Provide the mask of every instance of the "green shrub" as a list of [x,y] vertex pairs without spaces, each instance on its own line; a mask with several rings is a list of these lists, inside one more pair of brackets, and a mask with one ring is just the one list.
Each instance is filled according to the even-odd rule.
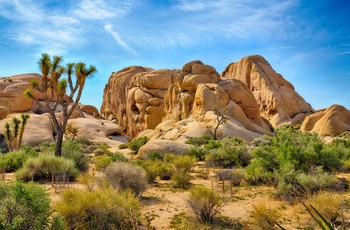
[[3,154],[0,154],[0,168],[2,168],[6,170],[6,172],[13,172],[17,170],[23,166],[23,164],[28,158],[35,157],[39,154],[31,148],[27,146],[22,146],[21,149],[7,153]]
[[223,199],[217,194],[210,189],[203,187],[196,187],[192,189],[191,188],[189,196],[187,200],[187,203],[191,210],[195,215],[198,220],[206,223],[210,223],[213,222],[213,218],[219,213],[221,209],[224,205]]
[[174,188],[178,188],[185,189],[189,188],[190,184],[191,185],[190,181],[192,177],[191,177],[190,173],[184,170],[182,170],[174,172],[171,178],[171,183]]
[[205,148],[195,146],[195,147],[190,148],[187,152],[184,153],[184,155],[193,156],[191,157],[196,157],[197,159],[197,160],[201,161],[205,160],[205,157],[208,152]]
[[170,166],[170,165],[164,162],[158,161],[145,161],[140,164],[141,167],[146,171],[148,180],[149,183],[153,183],[158,177],[163,180],[169,180],[171,177],[173,173],[173,171]]
[[7,183],[3,185],[0,185],[0,229],[47,229],[51,213],[50,208],[50,199],[43,188],[32,183],[25,184],[19,181],[15,183]]
[[108,165],[114,162],[128,162],[128,158],[123,155],[125,154],[119,153],[113,153],[107,156],[95,156],[93,159],[97,171],[104,171]]
[[238,138],[226,137],[221,142],[221,146],[217,148],[212,149],[207,157],[207,162],[205,163],[209,166],[213,166],[227,168],[237,167],[239,166],[243,167],[247,166],[252,158],[251,154],[248,151],[248,144],[243,140]]
[[155,151],[153,151],[147,154],[147,158],[154,161],[158,160],[162,160],[162,157],[160,153]]
[[120,191],[118,192],[110,188],[102,190],[96,190],[91,192],[79,190],[65,190],[63,193],[62,199],[54,205],[59,215],[62,216],[69,230],[70,229],[132,229],[135,227],[134,220],[131,215],[140,216],[139,209],[139,201],[135,199],[133,193],[126,191]]
[[338,182],[338,179],[333,175],[323,171],[321,167],[320,167],[309,173],[300,172],[296,172],[293,170],[286,168],[284,173],[282,171],[278,179],[277,192],[277,196],[281,197],[287,201],[292,203],[296,200],[302,197],[306,197],[309,195],[313,195],[323,190],[330,189],[334,184]]
[[188,144],[196,146],[201,146],[207,144],[210,140],[214,139],[211,137],[213,136],[205,135],[200,138],[194,137],[189,138],[185,143]]
[[120,162],[110,164],[106,169],[104,173],[105,173],[105,177],[110,185],[118,191],[123,190],[130,189],[136,196],[140,196],[147,188],[147,175],[144,169],[137,165]]
[[196,162],[196,159],[193,157],[187,155],[184,155],[180,156],[174,156],[171,162],[173,165],[176,171],[181,171],[190,172],[194,166]]
[[53,155],[42,154],[35,158],[30,158],[24,163],[22,168],[16,171],[16,175],[17,179],[25,181],[32,181],[30,180],[39,181],[49,181],[52,179],[52,175],[59,176],[64,176],[64,175],[68,178],[74,179],[78,175],[78,171],[75,166],[75,164],[73,160],[61,157],[57,157]]
[[140,148],[147,143],[148,139],[147,137],[140,137],[142,138],[137,138],[128,143],[128,148],[132,150],[137,154]]
[[83,145],[88,146],[92,145],[93,144],[87,137],[83,136],[80,136],[76,138],[75,141],[76,142]]

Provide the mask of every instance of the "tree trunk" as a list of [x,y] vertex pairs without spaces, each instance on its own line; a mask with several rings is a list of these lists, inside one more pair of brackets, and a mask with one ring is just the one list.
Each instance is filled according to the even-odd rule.
[[62,149],[63,139],[64,131],[63,131],[59,129],[57,133],[56,141],[55,156],[60,157],[62,156]]

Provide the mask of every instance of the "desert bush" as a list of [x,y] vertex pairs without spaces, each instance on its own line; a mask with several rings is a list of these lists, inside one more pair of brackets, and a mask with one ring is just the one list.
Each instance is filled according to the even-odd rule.
[[69,151],[64,149],[62,149],[62,157],[66,158],[67,159],[73,160],[77,169],[82,172],[86,172],[88,170],[89,166],[90,159],[83,151],[79,150],[73,150]]
[[188,139],[185,143],[188,144],[196,146],[201,146],[207,144],[208,142],[210,142],[208,141],[213,139],[213,137],[209,135],[205,135],[200,138],[194,137]]
[[182,155],[180,156],[174,156],[171,162],[173,165],[175,169],[175,171],[181,171],[190,172],[194,166],[196,162],[196,159],[193,157],[186,155]]
[[124,154],[116,152],[106,156],[95,156],[93,159],[97,171],[104,171],[106,167],[110,164],[114,162],[128,162],[128,158],[124,156]]
[[175,188],[187,189],[191,185],[190,181],[192,178],[189,172],[188,172],[184,170],[179,170],[181,171],[175,171],[171,177],[171,185]]
[[60,216],[62,216],[69,230],[70,229],[133,229],[134,227],[133,221],[130,214],[140,217],[139,208],[139,201],[134,198],[134,194],[129,191],[116,191],[112,188],[108,188],[103,190],[88,191],[78,190],[64,190],[61,201],[57,202],[54,206]]
[[338,220],[339,222],[340,215],[342,211],[347,209],[349,208],[349,204],[345,201],[344,197],[336,193],[322,192],[314,196],[310,197],[305,203],[308,203],[313,205],[318,211],[323,216],[331,223],[334,224]]
[[132,150],[137,154],[140,148],[147,143],[148,139],[147,137],[140,137],[142,138],[137,138],[128,143],[128,148]]
[[109,183],[112,187],[119,191],[124,190],[130,189],[136,196],[140,196],[147,188],[147,175],[144,169],[139,166],[134,164],[130,164],[122,162],[116,162],[109,165],[105,170],[105,177]]
[[280,215],[279,211],[272,207],[267,205],[267,203],[263,201],[260,201],[253,204],[253,208],[250,213],[251,219],[252,224],[258,229],[264,230],[269,229],[273,229],[276,225],[276,223],[280,217]]
[[76,142],[83,145],[89,146],[93,144],[87,137],[83,136],[80,136],[76,138],[75,141]]
[[169,180],[171,177],[173,173],[173,171],[169,164],[165,162],[157,161],[145,161],[140,164],[141,167],[146,171],[148,180],[149,183],[153,183],[158,177],[163,180]]
[[280,197],[289,202],[292,203],[301,198],[316,194],[321,191],[332,188],[333,185],[338,182],[338,179],[333,175],[323,171],[321,167],[319,167],[309,173],[297,172],[292,169],[286,168],[284,172],[281,173],[278,179],[277,191],[276,192],[277,196]]
[[147,154],[147,158],[150,160],[156,161],[157,160],[162,160],[162,157],[160,153],[155,151],[153,151]]
[[210,139],[212,140],[209,140],[207,144],[203,147],[207,150],[217,149],[222,147],[222,141],[218,140]]
[[84,174],[80,174],[77,178],[77,181],[81,184],[85,186],[87,191],[92,191],[96,184],[96,178],[95,176],[88,173],[82,173]]
[[19,181],[14,183],[7,183],[3,185],[0,185],[0,229],[46,229],[48,226],[51,213],[50,204],[50,197],[46,194],[44,189],[32,183],[25,184]]
[[213,218],[219,213],[221,209],[224,205],[224,202],[222,198],[217,194],[211,190],[207,188],[203,187],[196,187],[192,189],[191,188],[189,196],[187,200],[187,203],[198,220],[206,223],[210,223],[213,222]]
[[205,157],[208,152],[206,149],[201,147],[196,146],[189,149],[189,150],[184,153],[184,155],[193,156],[191,157],[196,157],[197,159],[197,160],[201,161],[205,160]]
[[52,175],[59,176],[64,176],[64,175],[68,178],[74,179],[78,174],[79,171],[76,169],[75,164],[73,160],[61,157],[57,157],[53,155],[42,154],[35,158],[30,158],[24,163],[22,168],[16,171],[16,175],[17,179],[25,181],[32,181],[30,180],[39,181],[49,181],[52,179]]
[[243,179],[245,179],[245,174],[243,169],[235,169],[232,173],[232,177],[231,181],[232,185],[236,186],[240,186]]
[[226,181],[228,180],[232,180],[233,176],[233,173],[234,169],[226,169],[218,172],[216,172],[215,177],[219,180],[221,181],[226,180]]
[[217,148],[212,149],[207,157],[207,162],[205,163],[209,166],[214,166],[219,167],[230,168],[239,166],[243,166],[243,167],[247,166],[252,158],[252,155],[248,151],[248,145],[244,140],[237,138],[227,137],[222,140],[220,144],[221,146]]
[[6,170],[6,172],[13,172],[17,170],[22,167],[24,163],[27,159],[32,157],[36,157],[38,154],[35,150],[28,146],[23,146],[18,150],[16,150],[8,153],[2,154],[0,154],[0,168],[2,168]]

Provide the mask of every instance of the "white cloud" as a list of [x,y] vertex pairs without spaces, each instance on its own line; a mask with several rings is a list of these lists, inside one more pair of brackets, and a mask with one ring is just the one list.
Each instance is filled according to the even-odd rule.
[[116,16],[116,13],[114,12],[114,8],[109,6],[102,0],[82,0],[82,2],[78,4],[81,6],[79,9],[73,11],[73,13],[83,19],[96,19],[100,20],[103,19],[112,18]]
[[129,46],[128,44],[123,41],[118,32],[117,32],[113,30],[113,26],[109,24],[108,24],[104,26],[104,29],[111,34],[120,45],[129,51],[137,55],[137,52],[130,47]]

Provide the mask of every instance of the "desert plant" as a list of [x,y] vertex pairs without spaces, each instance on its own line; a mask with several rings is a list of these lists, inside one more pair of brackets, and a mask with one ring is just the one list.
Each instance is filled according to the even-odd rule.
[[136,138],[130,142],[128,144],[128,148],[134,151],[135,154],[137,154],[140,148],[147,143],[148,139],[146,136],[144,137]]
[[209,140],[212,140],[212,136],[208,135],[203,135],[201,138],[193,137],[190,138],[184,143],[196,146],[199,146],[197,147],[207,144]]
[[172,176],[171,177],[171,183],[174,188],[178,188],[185,189],[189,188],[190,184],[191,185],[190,181],[192,178],[189,172],[188,172],[184,170],[181,170],[174,172]]
[[22,146],[21,149],[17,150],[4,154],[0,154],[0,168],[5,169],[7,173],[8,172],[14,172],[23,166],[24,162],[29,158],[32,158],[37,156],[38,154],[35,150],[28,146]]
[[263,201],[260,201],[253,204],[253,209],[251,212],[251,220],[253,225],[258,229],[264,230],[269,229],[273,229],[276,224],[276,223],[280,217],[280,213],[276,209],[272,207],[267,205],[267,203]]
[[310,197],[307,201],[306,203],[313,204],[313,207],[317,209],[320,214],[332,224],[336,224],[335,223],[339,218],[341,214],[341,212],[349,207],[349,205],[340,194],[334,193],[325,192],[321,192],[315,196]]
[[144,191],[146,190],[147,186],[147,175],[144,169],[137,165],[121,162],[116,162],[111,164],[106,168],[104,173],[105,177],[112,187],[119,191],[129,189],[137,196],[141,196]]
[[214,217],[219,213],[221,209],[224,205],[224,202],[222,198],[217,194],[211,190],[207,188],[203,187],[196,187],[192,189],[191,188],[190,193],[188,198],[187,201],[186,201],[191,210],[195,215],[198,220],[203,222],[210,223],[212,222]]
[[169,180],[171,177],[173,173],[173,171],[168,163],[160,161],[145,161],[140,164],[141,167],[146,171],[148,180],[149,183],[153,183],[158,177],[163,180]]
[[196,159],[193,157],[186,155],[180,155],[182,156],[177,156],[173,157],[172,161],[171,162],[173,165],[175,169],[175,171],[181,171],[190,172],[194,166],[196,162]]
[[52,179],[52,175],[56,176],[60,176],[73,179],[78,175],[78,171],[75,166],[75,164],[73,160],[63,158],[48,154],[42,154],[34,158],[30,158],[24,163],[22,168],[16,171],[16,175],[17,179],[25,181],[32,181],[30,180],[39,181],[49,181]]
[[102,190],[87,191],[79,190],[65,190],[61,200],[54,204],[54,206],[60,216],[62,216],[69,230],[70,229],[133,229],[134,225],[128,213],[132,210],[133,215],[140,216],[139,211],[139,201],[134,198],[134,194],[129,191],[117,191],[111,188],[107,188]]
[[93,159],[93,160],[95,164],[96,170],[100,171],[104,171],[108,165],[114,162],[128,162],[128,158],[124,156],[124,154],[116,152],[106,156],[95,156]]
[[51,213],[50,206],[50,199],[43,188],[32,183],[25,184],[19,181],[15,183],[7,183],[3,185],[0,185],[0,229],[46,229],[48,226]]
[[216,115],[217,124],[214,130],[213,136],[214,134],[214,140],[217,140],[217,131],[219,127],[219,126],[227,122],[230,118],[227,116],[226,115],[227,108],[225,106],[223,110],[224,111],[220,111],[214,108],[214,112]]
[[[32,80],[30,83],[31,89],[25,90],[25,95],[29,98],[33,99],[36,104],[41,108],[44,108],[50,115],[54,130],[57,135],[55,153],[56,156],[61,156],[63,138],[68,122],[68,120],[79,103],[85,83],[86,79],[98,71],[94,66],[87,67],[85,63],[80,62],[76,64],[72,63],[68,63],[66,68],[60,65],[64,59],[60,56],[55,56],[51,59],[49,55],[45,53],[38,62],[39,67],[42,73],[42,77],[40,81]],[[56,110],[59,105],[62,106],[62,116],[60,122],[56,114]],[[38,90],[43,96],[43,101],[39,100],[32,90]],[[67,74],[68,79],[60,79],[63,74]],[[73,75],[75,75],[76,80],[73,84]],[[49,104],[53,99],[54,101],[53,105]],[[69,88],[69,95],[67,95],[67,88]]]
[[62,150],[62,157],[73,160],[77,169],[82,172],[88,171],[90,159],[86,154],[83,149],[81,144],[77,142],[64,141],[63,143]]

